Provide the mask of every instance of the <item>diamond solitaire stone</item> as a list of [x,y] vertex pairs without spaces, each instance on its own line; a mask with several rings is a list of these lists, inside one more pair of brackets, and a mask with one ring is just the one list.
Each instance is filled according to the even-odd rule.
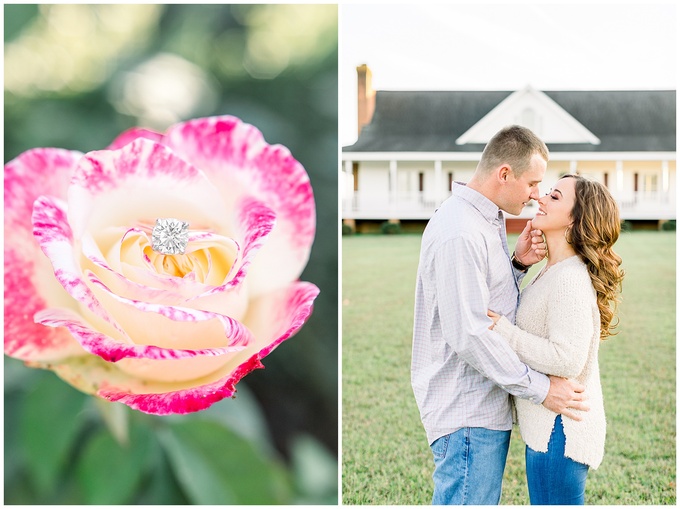
[[157,252],[168,255],[184,254],[188,243],[188,229],[189,223],[173,218],[158,218],[152,231],[152,249]]

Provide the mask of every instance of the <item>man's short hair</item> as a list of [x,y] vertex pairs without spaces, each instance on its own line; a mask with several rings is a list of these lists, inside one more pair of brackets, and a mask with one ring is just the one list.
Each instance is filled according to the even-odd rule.
[[534,154],[538,154],[547,162],[549,158],[549,152],[545,143],[529,129],[518,125],[511,125],[500,130],[487,144],[477,167],[482,173],[487,174],[500,165],[507,164],[512,170],[516,178],[520,177],[523,172],[527,170]]

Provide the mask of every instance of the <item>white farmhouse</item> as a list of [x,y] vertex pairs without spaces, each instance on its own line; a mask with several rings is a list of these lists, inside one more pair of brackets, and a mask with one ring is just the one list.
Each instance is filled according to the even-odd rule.
[[[370,70],[363,64],[358,69],[359,137],[355,144],[342,148],[341,188],[343,221],[362,231],[369,231],[385,221],[422,225],[449,194],[453,181],[466,182],[471,178],[486,143],[502,126],[520,124],[531,129],[547,143],[551,159],[540,192],[546,192],[564,173],[577,173],[604,183],[619,203],[622,217],[637,227],[657,227],[661,222],[676,218],[676,91],[541,91],[529,87],[516,91],[372,91]],[[533,202],[518,216],[507,216],[508,231],[515,231],[536,213],[536,206]]]

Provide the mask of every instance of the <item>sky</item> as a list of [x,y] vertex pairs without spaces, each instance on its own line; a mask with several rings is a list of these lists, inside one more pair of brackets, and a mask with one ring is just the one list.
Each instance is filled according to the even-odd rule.
[[541,90],[582,90],[677,89],[678,25],[676,4],[667,2],[656,4],[502,4],[498,5],[482,4],[340,4],[340,46],[339,69],[340,91],[340,146],[352,145],[357,139],[356,112],[356,67],[366,63],[372,71],[374,90],[494,90],[513,91],[529,86]]

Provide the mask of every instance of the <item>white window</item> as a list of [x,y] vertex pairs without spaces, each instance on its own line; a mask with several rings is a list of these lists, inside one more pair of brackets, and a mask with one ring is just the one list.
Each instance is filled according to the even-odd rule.
[[530,129],[535,132],[537,131],[537,126],[535,109],[528,107],[522,111],[521,116],[521,125]]

